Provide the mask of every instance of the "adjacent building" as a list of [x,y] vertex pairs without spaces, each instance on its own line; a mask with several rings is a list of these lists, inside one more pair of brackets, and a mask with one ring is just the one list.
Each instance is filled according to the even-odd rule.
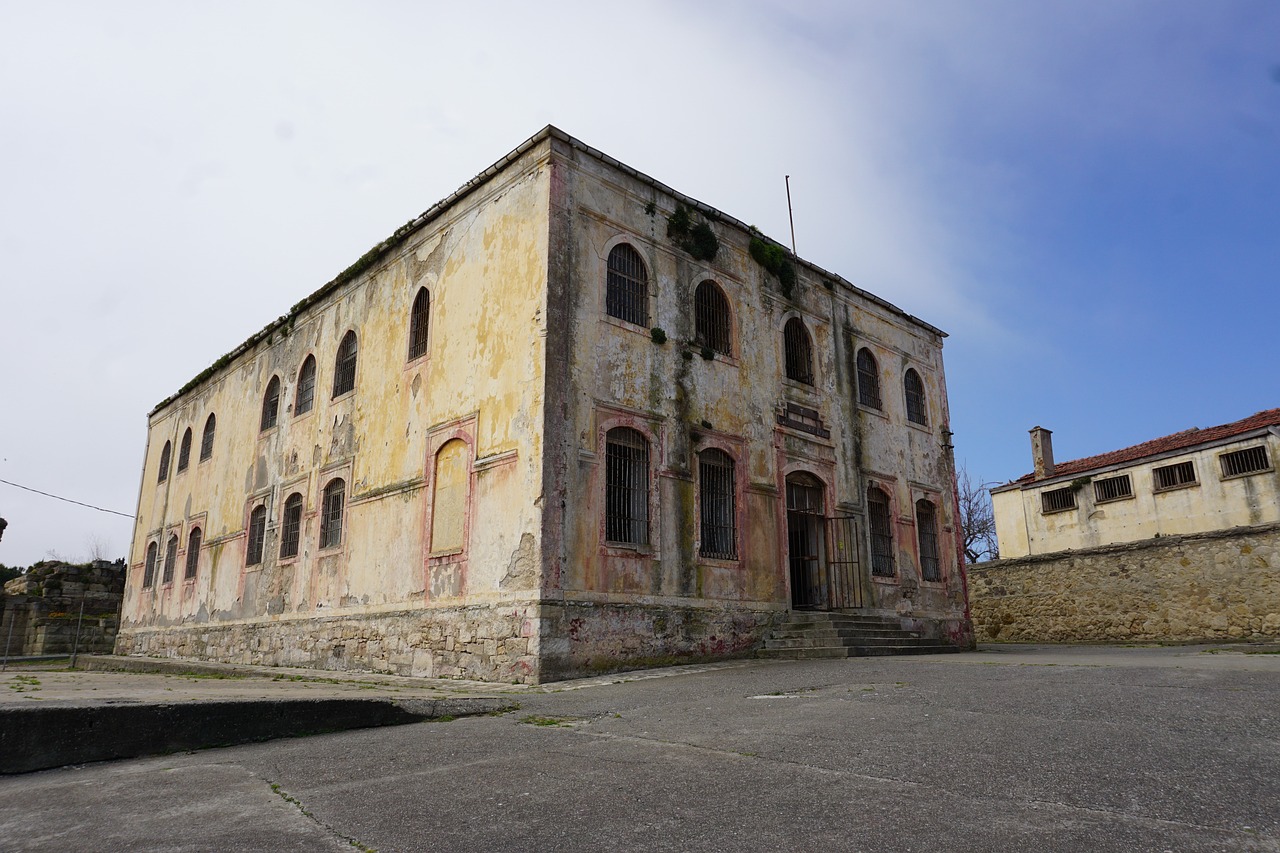
[[152,411],[118,652],[200,659],[534,682],[605,670],[748,653],[793,609],[830,609],[892,616],[908,629],[966,647],[972,640],[960,554],[941,331],[787,251],[750,227],[548,127],[370,251],[355,264],[221,359]]

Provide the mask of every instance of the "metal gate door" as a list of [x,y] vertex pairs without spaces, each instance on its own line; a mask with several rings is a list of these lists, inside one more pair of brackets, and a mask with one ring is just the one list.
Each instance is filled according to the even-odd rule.
[[828,606],[833,610],[862,608],[863,604],[863,591],[860,555],[860,537],[857,517],[832,517],[827,520],[826,528],[828,536],[827,559],[828,589],[829,597]]

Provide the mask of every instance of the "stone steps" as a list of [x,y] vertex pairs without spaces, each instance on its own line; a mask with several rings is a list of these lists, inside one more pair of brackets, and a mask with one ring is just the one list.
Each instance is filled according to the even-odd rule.
[[897,619],[844,613],[796,612],[791,619],[771,632],[757,653],[757,657],[768,658],[807,659],[943,653],[960,651],[957,647],[945,641],[921,637],[920,633],[903,629]]

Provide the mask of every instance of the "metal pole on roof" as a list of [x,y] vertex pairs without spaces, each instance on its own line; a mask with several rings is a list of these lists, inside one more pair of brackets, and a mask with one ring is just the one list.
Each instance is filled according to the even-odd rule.
[[791,232],[793,255],[798,256],[796,250],[794,222],[789,181],[789,175],[785,176],[788,204],[788,210]]

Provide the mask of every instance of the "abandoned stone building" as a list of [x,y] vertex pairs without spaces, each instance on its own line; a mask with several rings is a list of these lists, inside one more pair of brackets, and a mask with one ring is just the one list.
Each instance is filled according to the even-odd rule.
[[941,331],[783,249],[752,228],[548,127],[383,242],[152,410],[118,653],[532,682],[607,670],[748,653],[793,612],[815,609],[886,617],[902,628],[964,648],[972,642],[960,553]]

